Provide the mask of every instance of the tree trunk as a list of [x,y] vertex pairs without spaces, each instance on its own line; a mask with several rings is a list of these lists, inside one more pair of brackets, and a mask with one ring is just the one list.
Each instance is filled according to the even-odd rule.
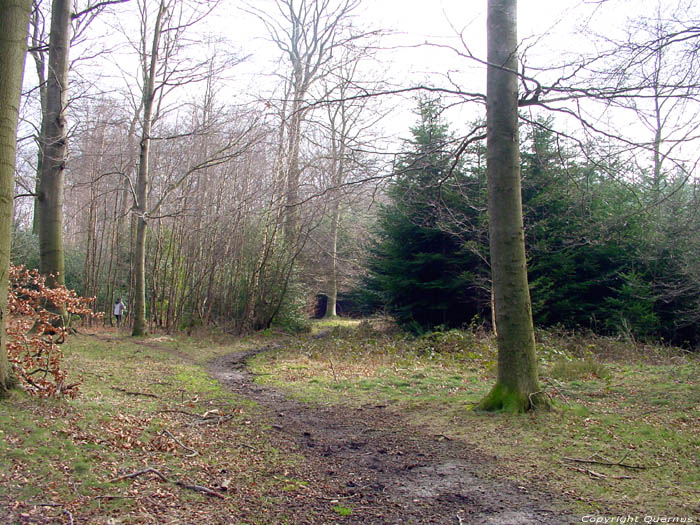
[[155,79],[163,17],[167,6],[161,1],[154,27],[154,32],[150,57],[150,61],[143,64],[144,81],[143,88],[143,114],[139,161],[138,174],[135,196],[136,235],[134,249],[134,287],[133,310],[133,336],[141,336],[146,335],[146,299],[145,268],[146,246],[146,218],[149,177],[149,162],[155,86]]
[[43,152],[41,159],[41,170],[39,174],[37,203],[40,252],[40,272],[47,276],[47,285],[52,286],[65,284],[63,240],[63,197],[64,175],[67,151],[67,125],[65,113],[68,99],[68,78],[71,19],[71,2],[67,0],[53,0],[52,6],[46,98],[46,109],[42,121],[42,136],[40,141]]
[[40,206],[38,202],[39,184],[43,160],[43,144],[45,135],[44,126],[46,119],[46,101],[47,97],[46,66],[46,53],[44,49],[44,30],[43,17],[39,4],[33,10],[30,19],[31,54],[33,58],[38,81],[41,113],[41,121],[38,140],[37,165],[35,186],[34,209],[32,228],[32,232],[38,236],[39,230],[39,220]]
[[487,24],[488,44],[487,95],[487,156],[488,200],[491,264],[498,336],[498,370],[497,381],[491,392],[479,405],[481,409],[521,412],[542,404],[546,401],[538,385],[534,332],[527,276],[522,209],[518,129],[517,26],[517,0],[489,0]]
[[345,151],[346,129],[347,123],[344,111],[342,113],[343,117],[338,140],[333,137],[332,156],[333,154],[332,167],[333,174],[331,182],[333,188],[331,192],[331,235],[329,255],[331,259],[331,263],[328,278],[328,284],[327,305],[325,318],[337,317],[338,276],[338,234],[340,219],[340,189],[345,175],[344,170],[345,165],[344,160]]
[[286,177],[285,202],[285,230],[284,228],[285,239],[291,247],[295,244],[298,233],[299,207],[299,188],[301,171],[299,163],[301,136],[301,128],[303,119],[300,99],[306,94],[302,91],[296,89],[294,92],[295,100],[292,109],[292,113],[290,117],[289,134],[289,142],[287,155],[288,159],[288,167]]
[[337,266],[338,250],[337,252],[338,240],[338,233],[340,217],[340,208],[337,195],[334,195],[334,201],[332,202],[331,217],[331,241],[330,250],[331,266],[329,274],[327,301],[327,305],[325,315],[326,318],[332,318],[337,316],[337,306],[338,284]]
[[31,0],[0,0],[0,72],[0,159],[0,396],[8,391],[15,383],[6,352],[6,343],[5,320],[7,316],[7,299],[11,233],[14,193],[14,175],[17,123],[23,72],[28,23],[31,4]]

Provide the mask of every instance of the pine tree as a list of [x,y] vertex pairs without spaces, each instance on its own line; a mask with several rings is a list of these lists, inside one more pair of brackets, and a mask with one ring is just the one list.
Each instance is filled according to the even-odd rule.
[[453,171],[449,148],[453,140],[447,125],[441,118],[441,106],[438,100],[423,99],[418,102],[419,123],[411,129],[412,139],[407,142],[407,149],[397,164],[393,181],[388,190],[390,203],[382,206],[379,212],[376,243],[371,251],[368,277],[365,281],[365,298],[376,307],[383,307],[402,325],[414,331],[428,330],[437,326],[453,327],[469,323],[474,316],[483,312],[488,299],[478,277],[485,273],[484,263],[465,241],[464,231],[458,232],[444,226],[441,212],[446,209],[463,217],[470,216],[477,223],[479,213],[469,206],[464,197],[463,191],[478,191],[478,186],[459,164]]

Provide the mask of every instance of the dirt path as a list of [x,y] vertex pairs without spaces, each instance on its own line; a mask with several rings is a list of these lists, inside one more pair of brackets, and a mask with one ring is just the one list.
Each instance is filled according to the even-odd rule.
[[[268,438],[283,451],[302,454],[306,458],[308,491],[324,490],[317,496],[319,511],[338,523],[504,524],[511,525],[539,523],[552,524],[576,522],[553,509],[550,497],[505,481],[496,481],[486,476],[484,467],[489,460],[471,449],[464,443],[422,433],[402,422],[400,418],[380,405],[355,409],[344,407],[314,407],[289,399],[274,389],[255,384],[244,363],[249,357],[270,347],[220,357],[210,363],[209,373],[233,391],[258,403],[268,411],[272,427]],[[353,510],[345,517],[327,512],[333,505]]]

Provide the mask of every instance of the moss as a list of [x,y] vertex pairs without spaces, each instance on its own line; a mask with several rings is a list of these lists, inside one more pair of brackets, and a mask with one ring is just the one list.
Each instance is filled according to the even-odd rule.
[[518,390],[513,389],[501,383],[496,383],[489,393],[474,409],[478,411],[495,412],[522,413],[532,409],[547,409],[551,408],[551,403],[548,397],[542,392],[528,393]]

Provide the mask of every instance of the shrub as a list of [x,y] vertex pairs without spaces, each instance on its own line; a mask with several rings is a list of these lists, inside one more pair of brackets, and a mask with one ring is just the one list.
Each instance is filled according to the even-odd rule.
[[59,396],[67,395],[73,397],[77,394],[80,381],[66,383],[66,372],[62,367],[63,354],[58,345],[62,344],[71,330],[72,316],[96,316],[88,305],[94,300],[80,297],[73,291],[63,286],[52,288],[46,287],[45,278],[36,271],[19,266],[11,266],[9,275],[8,308],[9,315],[6,321],[7,347],[8,357],[20,384],[28,393],[42,397]]

